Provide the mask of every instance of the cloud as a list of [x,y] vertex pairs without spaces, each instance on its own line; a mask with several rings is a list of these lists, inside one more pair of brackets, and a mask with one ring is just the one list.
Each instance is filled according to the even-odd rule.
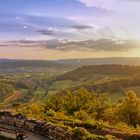
[[113,9],[115,4],[117,3],[116,0],[76,0],[84,4],[89,7],[95,7],[104,9],[111,10]]
[[[116,40],[108,39],[102,38],[104,39],[95,40],[97,41],[91,40],[82,41],[76,42],[70,42],[56,45],[55,48],[53,45],[53,49],[54,48],[58,50],[67,51],[75,50],[84,51],[114,51],[112,52],[117,51],[127,51],[131,49],[139,47],[133,42],[131,41]],[[51,49],[51,46],[47,46],[47,48]]]
[[26,29],[29,27],[25,25],[24,24],[23,28]]
[[46,29],[37,30],[37,32],[38,32],[43,35],[56,35],[57,34],[59,30],[55,28],[50,27]]
[[43,35],[55,35],[55,32],[49,30],[43,29],[41,30],[36,31],[40,33]]
[[[137,4],[139,1],[140,3],[140,0],[76,0],[84,4],[88,7],[95,7],[104,9],[112,11],[119,11],[117,12],[123,11],[127,11],[134,10],[139,7]],[[133,6],[131,5],[134,4]]]
[[114,37],[112,38],[116,37],[116,33],[112,30],[113,29],[107,26],[104,27],[99,29],[98,28],[98,33],[102,35],[100,36],[106,36],[111,38]]
[[63,39],[45,40],[44,41],[42,40],[38,41],[26,40],[15,41],[3,42],[0,43],[0,47],[10,47],[8,46],[15,47],[25,47],[23,48],[30,47],[40,47],[52,50],[57,50],[67,52],[75,50],[80,51],[91,51],[95,52],[104,51],[109,52],[129,51],[127,50],[138,48],[138,45],[131,40],[115,40],[104,38],[97,40],[96,40],[76,41],[78,42],[67,40],[68,39]]
[[75,26],[73,26],[71,27],[78,30],[91,29],[95,27],[88,25],[87,25],[79,25]]
[[65,28],[69,28],[72,26],[78,25],[77,24],[74,20],[61,17],[43,16],[39,15],[21,14],[4,14],[6,13],[2,14],[0,12],[0,18],[1,16],[0,23],[0,29],[1,33],[0,36],[0,40],[12,40],[30,38],[34,38],[40,35],[49,36],[54,36],[60,33],[59,30],[60,28],[62,33]]

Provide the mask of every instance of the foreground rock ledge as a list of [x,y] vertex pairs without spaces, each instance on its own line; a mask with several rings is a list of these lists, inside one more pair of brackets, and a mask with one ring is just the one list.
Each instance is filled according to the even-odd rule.
[[[15,133],[16,128],[17,129],[21,131],[26,134],[26,132],[30,132],[41,135],[42,136],[48,140],[76,140],[78,139],[72,136],[74,136],[73,132],[68,130],[67,128],[63,127],[55,126],[55,125],[40,121],[27,119],[27,118],[20,114],[11,114],[13,113],[6,111],[2,111],[4,112],[0,112],[0,129],[3,129],[3,131],[8,131],[11,133]],[[118,133],[114,132],[114,136],[119,136],[116,138],[123,140],[140,140],[140,135],[138,134],[127,135],[122,133],[118,135]],[[102,130],[99,132],[93,131],[95,135],[96,134],[110,135],[112,134],[110,130],[110,134],[109,131],[103,134]],[[76,125],[72,127],[82,127]],[[70,123],[69,126],[71,125]],[[4,139],[6,140],[6,138]],[[10,140],[9,138],[8,140]],[[81,138],[80,140],[82,140]]]

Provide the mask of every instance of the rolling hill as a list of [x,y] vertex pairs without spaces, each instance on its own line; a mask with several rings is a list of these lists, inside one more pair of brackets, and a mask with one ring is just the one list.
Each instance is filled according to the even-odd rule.
[[109,57],[105,58],[85,58],[69,59],[64,59],[60,60],[62,59],[56,61],[57,63],[64,64],[68,64],[77,66],[92,65],[102,65],[107,64],[111,65],[109,64],[125,65],[140,65],[140,58],[138,57]]
[[18,68],[22,68],[26,67],[27,69],[27,67],[34,68],[41,67],[45,68],[43,67],[54,68],[52,67],[61,68],[67,66],[63,64],[59,64],[54,61],[44,60],[18,60],[14,59],[16,60],[12,59],[14,60],[10,59],[0,59],[0,69],[11,69]]
[[58,90],[64,90],[68,89],[73,91],[84,87],[86,89],[90,91],[94,91],[98,93],[106,93],[114,100],[118,100],[124,97],[124,92],[126,92],[132,90],[136,91],[137,94],[139,94],[140,90],[140,66],[117,65],[116,65],[90,65],[86,66],[80,67],[74,70],[63,74],[57,77],[56,78],[54,82],[53,80],[53,88],[55,88]]
[[21,74],[30,73],[34,73],[49,72],[53,72],[57,73],[65,71],[69,71],[67,70],[71,69],[71,65],[61,64],[58,63],[54,61],[44,60],[24,60],[8,59],[0,59],[0,74],[14,74],[23,73]]
[[76,69],[67,73],[61,75],[57,77],[57,80],[79,80],[79,79],[89,75],[99,74],[110,75],[117,75],[122,76],[133,75],[140,72],[140,66],[136,66],[120,65],[87,65],[89,66],[84,66]]
[[9,59],[0,59],[0,69],[5,69],[22,68],[26,67],[35,68],[39,67],[46,68],[44,67],[52,68],[56,68],[71,67],[75,68],[80,66],[91,65],[132,65],[136,66],[140,65],[140,58],[138,57],[110,57],[106,58],[85,58],[69,59],[51,60],[27,60]]

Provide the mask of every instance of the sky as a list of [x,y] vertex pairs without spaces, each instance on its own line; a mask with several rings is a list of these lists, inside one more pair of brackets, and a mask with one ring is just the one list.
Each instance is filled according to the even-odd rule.
[[139,57],[140,51],[139,41],[140,39],[140,0],[0,0],[0,58],[23,59],[67,59],[71,58],[116,57]]

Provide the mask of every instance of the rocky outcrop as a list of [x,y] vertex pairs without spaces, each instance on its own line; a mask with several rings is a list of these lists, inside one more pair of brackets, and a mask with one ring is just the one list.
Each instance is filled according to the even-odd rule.
[[41,135],[45,136],[47,139],[52,140],[72,140],[72,133],[66,129],[61,127],[57,127],[50,124],[47,124],[43,125],[37,125],[34,129],[34,131]]
[[48,140],[72,140],[72,133],[65,128],[52,125],[53,124],[48,124],[45,122],[39,122],[35,120],[30,120],[20,114],[13,115],[9,112],[0,112],[0,122],[1,126],[6,127],[6,125],[9,126],[10,130],[13,131],[17,130],[17,129],[21,131],[26,133],[26,131],[30,131],[34,133],[39,134],[43,136]]
[[[69,130],[65,127],[62,127],[51,124],[50,123],[33,120],[28,119],[20,114],[17,114],[15,115],[9,112],[5,112],[0,112],[0,130],[2,129],[10,132],[11,133],[15,133],[15,130],[19,130],[26,135],[26,132],[30,131],[33,133],[39,134],[40,135],[46,138],[46,140],[74,140],[74,132],[73,132]],[[80,128],[84,128],[88,130],[92,134],[103,136],[107,135],[111,135],[114,136],[119,139],[126,140],[140,140],[140,135],[138,134],[131,134],[133,135],[123,133],[112,129],[108,130],[97,129],[97,125],[93,126],[78,124],[71,123],[65,122],[63,123],[73,128],[77,127]]]

